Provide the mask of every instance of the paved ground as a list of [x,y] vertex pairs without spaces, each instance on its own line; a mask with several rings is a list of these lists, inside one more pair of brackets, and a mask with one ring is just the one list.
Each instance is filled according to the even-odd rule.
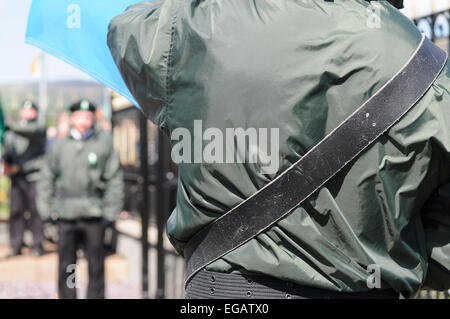
[[[53,252],[40,257],[32,257],[28,255],[29,249],[23,249],[24,255],[8,259],[5,258],[9,250],[8,246],[0,246],[0,298],[57,298],[56,282],[57,274],[57,254]],[[106,263],[106,297],[118,299],[125,298],[139,298],[139,288],[127,283],[128,275],[128,264],[127,260],[116,255],[107,258]],[[79,264],[81,271],[81,287],[78,291],[79,298],[84,298],[88,279],[87,264],[86,259],[80,259]]]
[[[56,282],[57,276],[57,261],[56,246],[50,243],[46,243],[45,247],[50,253],[40,257],[33,257],[29,255],[30,250],[27,248],[23,248],[23,255],[16,257],[7,259],[6,257],[9,251],[5,234],[6,228],[4,224],[0,226],[0,298],[57,298]],[[140,292],[139,287],[128,282],[129,274],[129,265],[128,260],[116,255],[106,258],[106,297],[118,299],[125,298],[140,298]],[[81,287],[78,291],[79,298],[85,298],[88,277],[87,262],[84,258],[79,261],[81,273]]]

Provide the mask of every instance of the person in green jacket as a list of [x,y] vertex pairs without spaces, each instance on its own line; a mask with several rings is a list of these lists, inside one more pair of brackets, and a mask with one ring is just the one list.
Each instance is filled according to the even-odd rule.
[[67,137],[54,142],[45,157],[44,164],[38,185],[38,206],[43,219],[49,219],[52,214],[56,216],[59,232],[58,252],[59,256],[58,279],[58,296],[63,299],[76,298],[76,284],[71,280],[76,278],[76,253],[81,239],[86,249],[89,271],[89,282],[87,297],[93,299],[104,298],[104,267],[105,251],[104,240],[105,228],[111,226],[114,222],[117,214],[121,212],[123,199],[123,178],[118,155],[114,152],[111,134],[103,131],[95,125],[95,115],[96,107],[86,99],[74,104],[70,107],[71,115],[70,119],[71,128]]
[[[34,256],[39,256],[45,253],[42,245],[44,240],[42,220],[39,215],[36,204],[36,183],[39,177],[39,172],[41,168],[45,151],[46,135],[46,128],[37,122],[38,110],[37,106],[30,100],[26,100],[22,105],[20,112],[20,121],[9,126],[4,137],[4,151],[2,155],[5,164],[5,174],[9,176],[11,181],[10,196],[10,209],[9,230],[11,251],[8,257],[13,257],[21,254],[23,242],[24,233],[27,223],[33,234],[33,247],[31,253]],[[30,215],[28,221],[25,219],[25,211],[29,211]]]
[[[420,44],[422,36],[415,26],[389,1],[401,8],[401,1],[326,0],[259,0],[167,0],[138,3],[110,21],[108,45],[125,82],[144,113],[171,137],[173,158],[179,163],[179,181],[176,207],[167,221],[168,237],[179,253],[184,254],[185,246],[195,234],[270,182],[311,149],[390,80],[408,61]],[[297,287],[304,295],[294,296],[280,289],[278,296],[286,297],[369,297],[378,294],[387,297],[412,297],[423,287],[441,290],[450,289],[450,66],[448,62],[429,90],[404,117],[344,169],[284,218],[251,240],[206,266],[187,283],[186,297],[250,297],[273,296],[269,282],[277,282],[278,287]],[[259,162],[200,159],[198,149],[207,153],[211,140],[227,133],[227,128],[240,128],[244,130],[274,128],[278,135],[274,145],[276,170],[268,170]],[[236,138],[222,142],[224,151],[238,149]],[[256,277],[267,284],[261,293],[251,289]],[[237,286],[238,278],[249,278],[249,284]],[[264,147],[254,144],[247,147],[246,151]]]

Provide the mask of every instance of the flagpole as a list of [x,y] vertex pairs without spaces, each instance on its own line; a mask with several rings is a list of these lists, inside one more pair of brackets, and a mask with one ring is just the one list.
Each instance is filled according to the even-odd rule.
[[48,104],[47,93],[47,83],[46,74],[45,57],[45,53],[41,53],[40,58],[41,69],[39,83],[39,114],[38,118],[39,124],[44,125],[46,124],[46,113]]

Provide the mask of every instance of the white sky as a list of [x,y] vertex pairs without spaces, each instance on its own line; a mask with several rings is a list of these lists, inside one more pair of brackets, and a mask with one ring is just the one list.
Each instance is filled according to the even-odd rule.
[[[24,43],[25,33],[28,13],[32,0],[0,0],[0,84],[9,84],[34,81],[38,81],[31,74],[31,62],[33,58],[39,54],[40,50],[34,47]],[[49,55],[46,55],[46,59],[47,67],[46,72],[48,81],[61,80],[93,80],[88,76],[67,64]]]

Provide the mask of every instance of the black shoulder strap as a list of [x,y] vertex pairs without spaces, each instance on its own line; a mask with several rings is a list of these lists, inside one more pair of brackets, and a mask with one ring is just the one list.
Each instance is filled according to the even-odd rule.
[[294,164],[275,179],[250,197],[204,228],[189,241],[184,250],[187,261],[186,282],[198,271],[242,245],[261,233],[284,217],[322,186],[360,153],[383,134],[417,103],[430,87],[442,70],[447,60],[447,54],[436,46],[429,40],[423,37],[419,47],[402,69],[384,86],[319,143]]

